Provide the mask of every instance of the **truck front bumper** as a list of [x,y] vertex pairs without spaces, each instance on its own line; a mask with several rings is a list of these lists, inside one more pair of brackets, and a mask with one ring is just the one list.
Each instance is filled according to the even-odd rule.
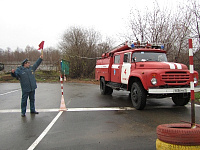
[[[181,93],[190,93],[191,91],[191,89],[189,88],[149,88],[148,91],[149,94],[166,94]],[[200,86],[198,86],[194,88],[194,92],[199,92],[200,90]]]

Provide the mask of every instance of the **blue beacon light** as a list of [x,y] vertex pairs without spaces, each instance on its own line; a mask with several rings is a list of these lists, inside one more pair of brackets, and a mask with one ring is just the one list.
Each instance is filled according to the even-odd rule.
[[136,46],[133,44],[131,44],[131,48],[134,48]]

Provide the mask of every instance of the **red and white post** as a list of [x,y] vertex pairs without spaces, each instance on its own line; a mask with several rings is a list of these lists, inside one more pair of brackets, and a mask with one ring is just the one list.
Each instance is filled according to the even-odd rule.
[[60,76],[61,88],[61,93],[63,97],[63,79],[61,74]]
[[66,107],[63,94],[63,79],[61,74],[60,76],[61,87],[61,91],[62,95],[61,98],[60,111],[66,111],[67,110]]
[[196,128],[195,121],[195,114],[194,99],[195,99],[194,92],[194,74],[193,59],[193,50],[192,39],[189,39],[189,58],[190,68],[189,66],[190,70],[190,81],[191,97],[191,128]]

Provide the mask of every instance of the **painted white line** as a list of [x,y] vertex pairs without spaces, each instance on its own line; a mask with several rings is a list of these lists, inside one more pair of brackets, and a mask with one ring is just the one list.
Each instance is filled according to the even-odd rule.
[[105,107],[101,108],[67,108],[67,111],[108,111],[123,110],[135,110],[135,108],[129,107]]
[[[5,110],[0,110],[0,113],[8,113],[21,112],[21,109],[9,109]],[[60,110],[58,109],[37,109],[38,112],[57,112]],[[30,112],[30,110],[27,110],[27,112]]]
[[[184,107],[184,106],[179,106],[172,105],[170,106],[151,106],[144,108],[147,109],[156,109],[154,108],[159,109],[167,109],[170,108],[168,109],[173,108],[180,108]],[[189,103],[186,105],[185,105],[185,107],[189,108],[191,107],[191,104]],[[200,105],[196,104],[195,103],[195,107],[200,107]]]
[[42,133],[34,142],[28,149],[29,150],[33,150],[40,142],[48,132],[55,123],[59,117],[60,117],[63,112],[64,111],[60,111],[57,115],[47,127]]
[[[187,106],[186,104],[187,107],[191,107],[191,103],[189,102]],[[200,107],[200,105],[196,104],[195,105],[194,103],[195,107]]]
[[72,99],[70,99],[66,104],[66,106],[69,105]]
[[16,90],[15,90],[1,94],[0,95],[1,96],[6,95],[11,93],[16,92],[22,89],[18,89]]
[[[66,112],[67,111],[109,111],[124,110],[136,110],[135,108],[131,107],[104,107],[102,108],[67,108]],[[0,113],[10,113],[21,112],[21,109],[9,109],[5,110],[0,110]],[[56,112],[60,111],[60,109],[37,109],[38,112]],[[27,112],[30,112],[30,110],[27,110]]]
[[10,113],[17,112],[21,112],[21,110],[19,109],[11,109],[13,110],[9,109],[7,110],[0,110],[0,113]]
[[[55,112],[59,111],[59,109],[37,109],[38,112]],[[30,111],[29,110],[29,112],[30,112]]]
[[200,107],[200,105],[196,104],[195,103],[195,107]]
[[[100,107],[98,108],[67,108],[66,112],[67,111],[73,112],[78,111],[113,111],[122,110],[127,111],[132,110],[136,110],[135,108],[131,107]],[[0,113],[12,113],[21,112],[21,109],[9,109],[5,110],[0,110]],[[52,109],[37,109],[38,112],[57,112],[61,110],[59,109],[56,108]],[[162,108],[169,108],[176,107],[176,108],[179,106],[152,106],[145,108],[147,109]],[[186,105],[184,106],[186,107],[191,107],[191,103],[190,102]],[[200,107],[200,105],[196,104],[195,103],[195,107]],[[30,110],[27,110],[27,112],[30,112]],[[182,107],[181,105],[180,107]]]

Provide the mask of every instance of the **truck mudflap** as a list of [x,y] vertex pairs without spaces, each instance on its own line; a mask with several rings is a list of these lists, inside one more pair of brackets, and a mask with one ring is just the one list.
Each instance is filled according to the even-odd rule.
[[[148,91],[149,94],[165,94],[180,93],[190,93],[191,89],[189,88],[149,88]],[[194,88],[194,92],[199,92],[200,90],[200,86],[198,86]]]

